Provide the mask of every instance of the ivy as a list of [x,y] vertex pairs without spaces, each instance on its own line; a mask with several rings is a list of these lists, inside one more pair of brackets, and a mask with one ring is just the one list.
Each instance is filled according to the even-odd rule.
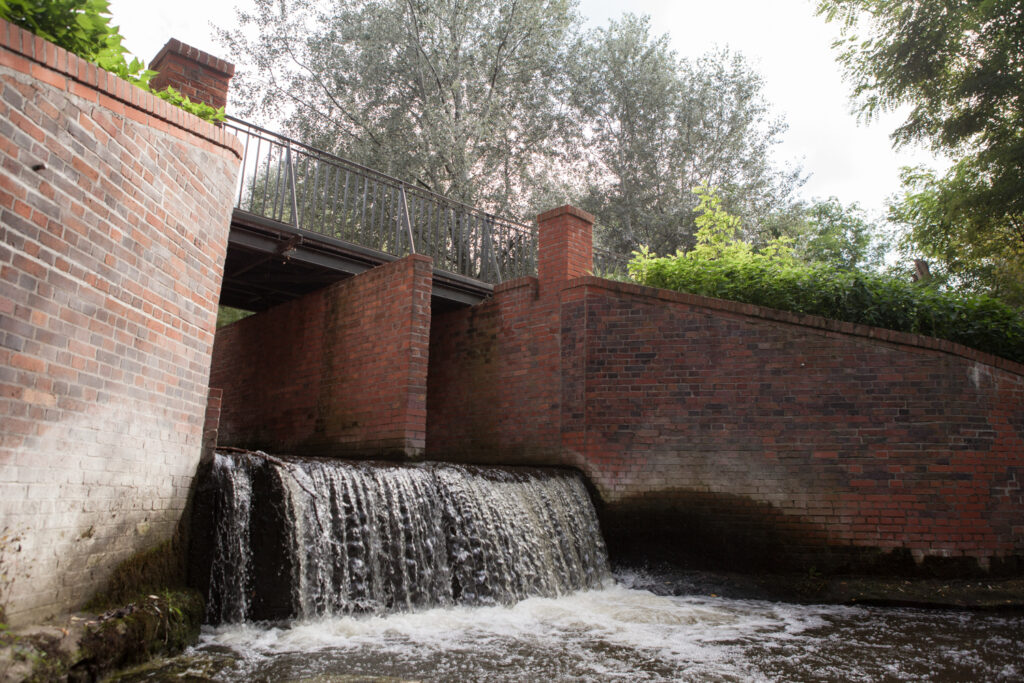
[[225,112],[224,107],[219,108],[215,108],[203,102],[192,102],[188,97],[183,95],[169,85],[164,91],[151,91],[157,96],[184,110],[205,120],[210,121],[223,121],[225,118]]
[[129,59],[118,27],[111,25],[108,0],[0,0],[0,17],[45,39],[143,89],[207,121],[219,121],[225,119],[224,108],[217,109],[204,103],[194,103],[170,87],[160,92],[151,90],[149,82],[157,73],[146,68],[144,63],[137,58]]
[[785,241],[775,241],[759,251],[736,237],[740,222],[722,210],[714,192],[705,187],[694,190],[699,196],[697,246],[691,251],[661,258],[644,249],[637,251],[629,265],[631,278],[642,284],[779,309],[940,338],[1024,363],[1024,313],[990,297],[930,288],[892,277],[853,269],[840,269],[824,264],[809,265],[798,261]]

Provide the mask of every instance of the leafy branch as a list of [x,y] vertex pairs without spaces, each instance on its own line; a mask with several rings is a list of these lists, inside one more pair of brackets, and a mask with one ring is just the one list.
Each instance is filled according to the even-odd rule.
[[153,91],[149,84],[157,72],[147,69],[141,60],[133,57],[130,62],[118,26],[111,25],[108,0],[0,0],[0,17],[49,41],[182,109],[206,121],[220,121],[225,119],[224,108],[218,109],[204,103],[191,102],[188,98],[169,87],[162,91]]

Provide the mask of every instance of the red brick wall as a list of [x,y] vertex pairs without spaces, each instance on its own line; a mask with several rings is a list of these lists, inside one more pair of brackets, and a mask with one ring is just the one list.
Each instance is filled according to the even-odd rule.
[[585,373],[563,373],[563,396],[584,396],[562,410],[580,415],[582,453],[604,502],[621,513],[612,535],[624,547],[675,538],[677,543],[724,543],[714,554],[733,562],[745,554],[777,553],[770,564],[808,564],[839,569],[885,562],[965,557],[1013,570],[1024,549],[1024,367],[935,340],[587,278],[578,282],[580,293],[562,304],[562,320],[583,320],[562,335],[563,357],[584,358]]
[[0,544],[0,564],[14,582],[0,587],[0,599],[14,623],[43,618],[81,602],[106,579],[110,569],[133,552],[168,538],[178,522],[200,454],[210,359],[240,145],[220,130],[15,27],[0,20],[0,344],[0,529],[21,536],[21,544]]
[[226,105],[229,82],[234,73],[234,65],[183,43],[176,39],[170,39],[152,61],[149,68],[159,73],[149,82],[153,90],[161,91],[170,86],[194,102],[206,103],[215,108],[220,108]]
[[496,286],[494,298],[473,308],[437,314],[432,320],[427,398],[428,429],[427,446],[430,459],[472,461],[549,463],[561,457],[559,400],[560,390],[557,293],[539,298],[536,278],[527,278]]
[[917,570],[921,567],[964,573],[991,566],[994,570],[1020,570],[1024,543],[1024,367],[939,340],[586,277],[544,287],[531,278],[496,289],[493,299],[472,309],[439,315],[433,320],[428,390],[428,458],[494,463],[542,462],[577,466],[587,474],[598,496],[609,544],[618,555],[740,567]]
[[266,448],[278,452],[355,457],[422,456],[425,439],[427,362],[430,324],[431,260],[423,256],[410,256],[234,323],[217,332],[210,386],[223,389],[219,441],[221,445]]
[[431,328],[428,392],[428,452],[433,459],[474,461],[482,457],[494,462],[530,462],[547,465],[563,459],[560,404],[562,380],[560,298],[569,280],[592,271],[592,215],[573,207],[565,206],[538,215],[538,278],[524,278],[495,286],[494,297],[475,307],[435,315]]

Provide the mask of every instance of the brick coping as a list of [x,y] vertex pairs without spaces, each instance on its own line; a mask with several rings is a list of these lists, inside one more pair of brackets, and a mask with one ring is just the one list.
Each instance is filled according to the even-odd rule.
[[176,55],[207,67],[229,78],[233,76],[235,69],[234,65],[224,60],[184,43],[177,39],[173,38],[167,42],[150,62],[151,65],[159,63],[161,59],[169,55]]
[[981,351],[950,341],[933,337],[861,324],[835,320],[814,315],[797,313],[750,304],[605,279],[591,275],[573,279],[567,284],[566,289],[596,287],[610,291],[669,302],[683,304],[815,329],[827,332],[859,337],[930,351],[943,352],[988,365],[1024,377],[1024,364]]
[[212,146],[221,148],[241,160],[244,147],[238,139],[224,130],[185,111],[69,52],[0,18],[0,65],[32,77],[106,108],[114,113],[180,137],[187,135],[199,137]]

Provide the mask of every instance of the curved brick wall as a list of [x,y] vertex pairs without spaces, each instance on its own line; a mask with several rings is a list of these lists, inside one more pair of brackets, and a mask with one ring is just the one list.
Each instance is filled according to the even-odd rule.
[[0,589],[11,622],[22,623],[77,605],[102,584],[112,566],[135,551],[169,537],[179,519],[200,452],[210,359],[240,145],[224,132],[7,23],[0,23],[0,342],[0,526],[22,539],[0,547],[0,560],[14,582]]
[[561,281],[523,280],[496,288],[494,299],[473,308],[433,316],[428,387],[427,456],[490,463],[544,462],[579,466],[594,485],[611,551],[622,558],[659,559],[741,568],[978,572],[1021,572],[1024,553],[1024,367],[944,341],[587,277]]

